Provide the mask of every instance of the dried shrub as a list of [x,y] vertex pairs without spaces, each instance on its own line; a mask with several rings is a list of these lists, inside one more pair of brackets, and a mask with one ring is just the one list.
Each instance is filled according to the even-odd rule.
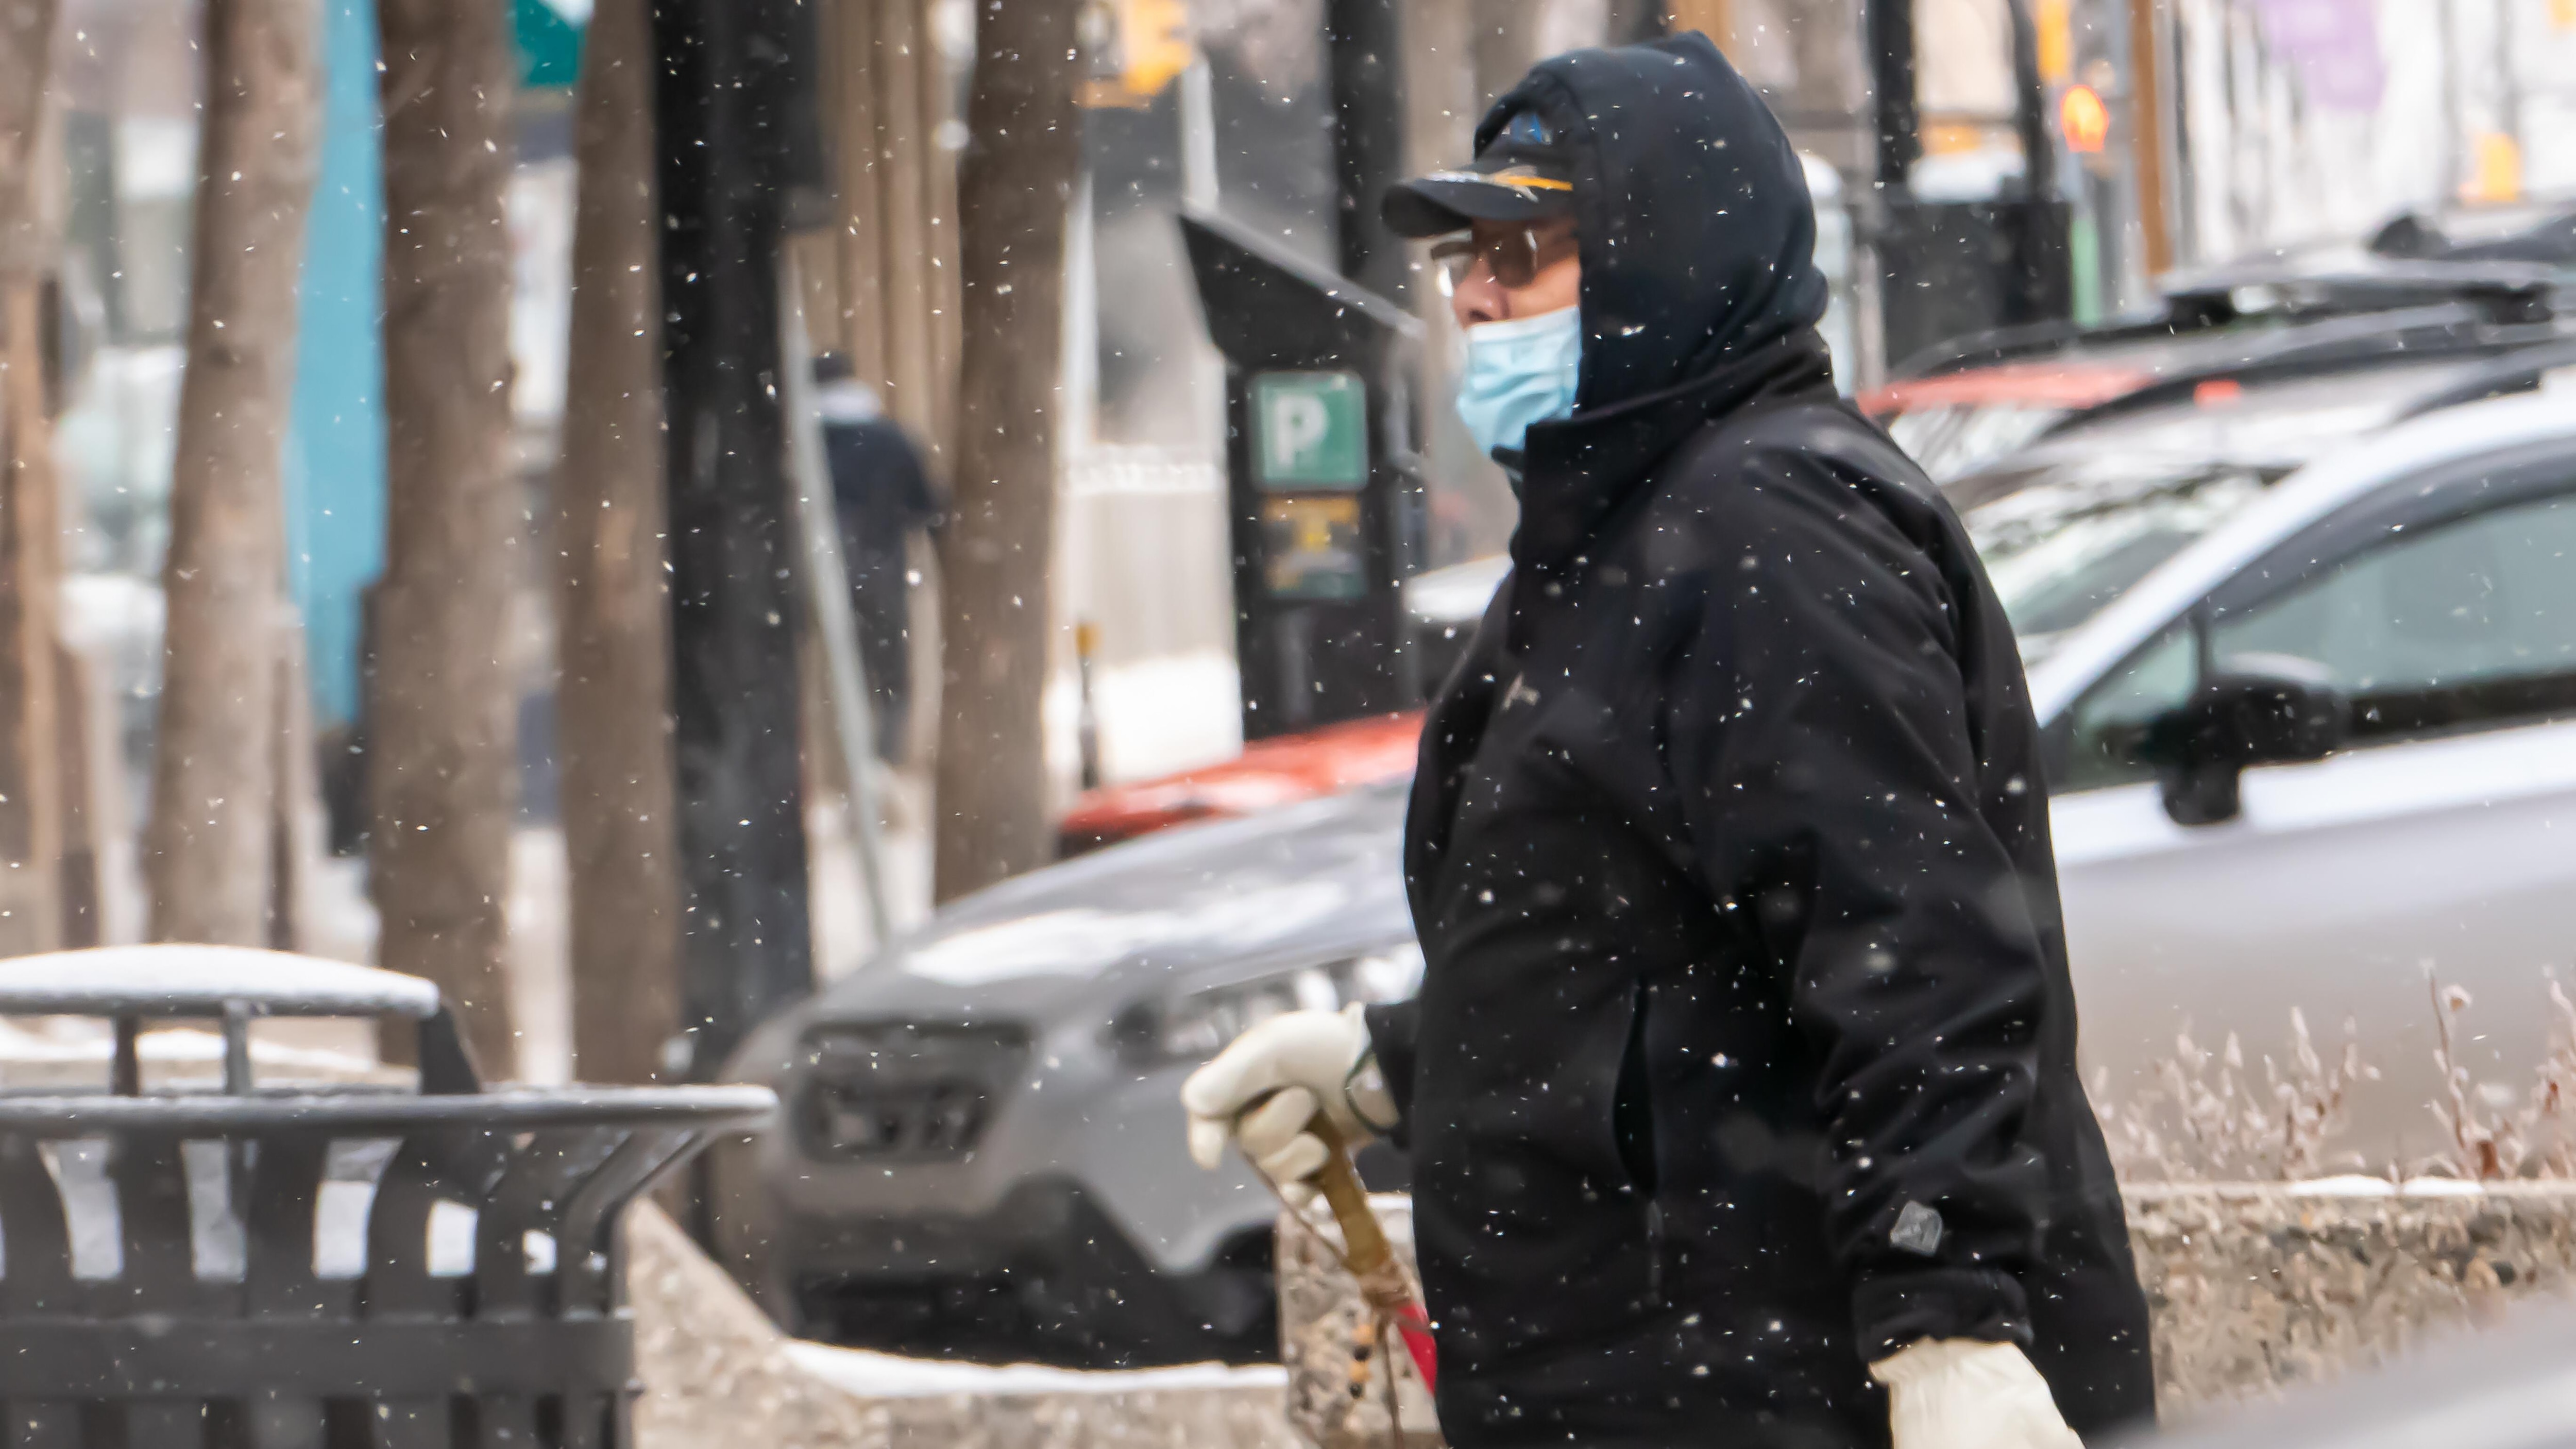
[[[2301,1012],[2293,1010],[2286,1066],[2264,1055],[2257,1084],[2235,1033],[2214,1053],[2194,1043],[2186,1026],[2173,1055],[2157,1065],[2154,1084],[2115,1102],[2106,1075],[2096,1074],[2093,1097],[2117,1171],[2125,1181],[2289,1181],[2368,1168],[2357,1153],[2329,1151],[2333,1139],[2347,1126],[2346,1097],[2355,1081],[2378,1079],[2378,1070],[2362,1062],[2354,1023],[2347,1021],[2342,1049],[2330,1061],[2317,1050]],[[2553,975],[2547,988],[2553,1014],[2549,1045],[2520,1104],[2509,1108],[2481,1106],[2495,1100],[2460,1059],[2458,1032],[2474,1001],[2466,989],[2429,979],[2441,1096],[2427,1105],[2449,1138],[2447,1155],[2387,1170],[2392,1177],[2435,1175],[2480,1180],[2576,1178],[2576,1003]]]
[[2293,1008],[2287,1066],[2263,1055],[2259,1087],[2247,1074],[2241,1040],[2231,1032],[2217,1054],[2197,1046],[2187,1029],[2177,1037],[2175,1053],[2158,1064],[2155,1084],[2116,1104],[2109,1098],[2107,1078],[2097,1075],[2094,1097],[2119,1176],[2134,1180],[2270,1180],[2302,1178],[2359,1166],[2358,1157],[2329,1158],[2326,1145],[2346,1124],[2346,1099],[2353,1083],[2379,1074],[2361,1060],[2355,1024],[2347,1020],[2343,1046],[2330,1063],[2318,1052],[2302,1013]]
[[2576,1144],[2570,1144],[2570,1118],[2576,1114],[2576,1005],[2553,975],[2547,984],[2553,1012],[2549,1044],[2522,1103],[2510,1111],[2482,1112],[2478,1104],[2486,1096],[2454,1048],[2456,1024],[2473,1003],[2466,989],[2429,980],[2437,1027],[2435,1058],[2445,1097],[2428,1105],[2452,1141],[2451,1160],[2426,1164],[2425,1169],[2477,1180],[2576,1176]]

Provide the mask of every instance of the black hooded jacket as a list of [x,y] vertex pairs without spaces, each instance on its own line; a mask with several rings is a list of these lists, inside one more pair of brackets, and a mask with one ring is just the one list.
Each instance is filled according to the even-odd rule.
[[2076,1031],[2032,716],[2014,640],[1957,520],[1913,463],[1834,394],[1816,322],[1826,290],[1809,257],[1814,222],[1798,159],[1767,110],[1702,36],[1551,59],[1494,108],[1479,144],[1521,107],[1535,107],[1574,158],[1586,348],[1576,415],[1529,430],[1513,571],[1426,725],[1405,859],[1428,974],[1418,1001],[1370,1014],[1378,1055],[1404,1110],[1424,1285],[1439,1335],[1441,1425],[1458,1446],[1879,1445],[1886,1406],[1865,1365],[1922,1338],[2013,1340],[2025,1345],[2083,1433],[2152,1414],[2146,1316],[2104,1147],[2075,1072]]

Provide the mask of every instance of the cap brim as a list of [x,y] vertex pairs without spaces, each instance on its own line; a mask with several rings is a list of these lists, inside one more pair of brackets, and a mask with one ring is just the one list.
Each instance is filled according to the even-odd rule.
[[1416,240],[1466,229],[1473,221],[1530,221],[1572,211],[1571,192],[1547,192],[1487,181],[1458,173],[1409,180],[1389,188],[1381,203],[1382,220],[1398,236]]

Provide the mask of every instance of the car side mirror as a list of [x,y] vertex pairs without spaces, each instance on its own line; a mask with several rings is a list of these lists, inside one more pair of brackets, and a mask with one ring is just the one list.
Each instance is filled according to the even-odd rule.
[[2167,813],[2178,825],[2193,826],[2221,823],[2241,813],[2241,771],[2256,765],[2320,760],[2345,742],[2350,717],[2346,700],[2310,661],[2269,655],[2232,658],[2225,670],[2206,677],[2187,702],[2150,720],[2139,748],[2140,757],[2156,767]]

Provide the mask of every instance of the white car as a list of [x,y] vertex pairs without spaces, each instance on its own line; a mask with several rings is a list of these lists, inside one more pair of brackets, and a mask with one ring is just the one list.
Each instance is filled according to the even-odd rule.
[[[2437,984],[2466,988],[2474,1003],[2452,1017],[2473,1108],[2491,1118],[2518,1104],[2549,1044],[2548,971],[2576,966],[2576,394],[2546,391],[2439,410],[2358,436],[2280,479],[2107,494],[2085,523],[2101,535],[2088,551],[2055,534],[2056,571],[2004,549],[1991,563],[2008,611],[2095,566],[2125,572],[2121,514],[2154,515],[2168,554],[2083,620],[2049,634],[2029,674],[2047,753],[2055,844],[2086,1051],[2113,1106],[2149,1087],[2187,1023],[2204,1048],[2241,1034],[2252,1084],[2262,1086],[2258,1052],[2285,1059],[2294,1007],[2331,1052],[2348,1017],[2378,1078],[2356,1085],[2348,1146],[2374,1169],[2448,1152],[2449,1134],[2427,1105],[2448,1093],[2435,1069]],[[2011,496],[1967,513],[1973,532],[2016,504]]]

